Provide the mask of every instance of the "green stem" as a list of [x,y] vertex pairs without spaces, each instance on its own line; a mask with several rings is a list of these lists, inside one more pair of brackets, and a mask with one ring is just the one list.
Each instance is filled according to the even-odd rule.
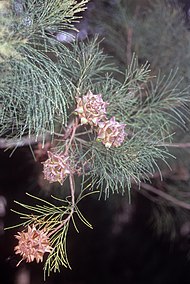
[[71,210],[69,214],[66,219],[65,219],[52,231],[48,234],[48,238],[49,237],[55,233],[66,224],[69,222],[74,212],[75,204],[75,185],[74,178],[73,174],[71,174],[69,175],[69,179],[71,194]]

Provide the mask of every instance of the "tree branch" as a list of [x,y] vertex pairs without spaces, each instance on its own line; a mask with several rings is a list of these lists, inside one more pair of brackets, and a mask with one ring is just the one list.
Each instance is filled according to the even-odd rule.
[[157,145],[158,146],[168,147],[179,148],[190,148],[190,143],[162,143]]
[[147,184],[143,182],[141,182],[141,188],[148,191],[153,193],[159,196],[172,203],[185,209],[190,210],[190,204],[189,204],[177,199],[174,197],[154,187],[149,184]]
[[[38,143],[39,142],[41,142],[45,139],[41,136],[38,137],[34,136],[25,136],[20,139],[10,138],[12,139],[0,138],[0,149],[13,148],[18,147],[22,147]],[[50,136],[48,135],[46,138],[46,140],[50,140]]]

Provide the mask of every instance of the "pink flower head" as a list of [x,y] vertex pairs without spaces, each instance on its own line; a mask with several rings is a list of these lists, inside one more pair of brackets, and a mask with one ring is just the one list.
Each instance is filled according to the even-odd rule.
[[20,254],[22,257],[21,261],[17,264],[19,265],[22,260],[26,260],[26,262],[31,262],[35,260],[37,261],[37,263],[41,262],[43,261],[43,257],[45,252],[51,252],[52,248],[50,245],[49,238],[46,233],[43,229],[39,230],[38,231],[34,225],[32,227],[28,225],[28,231],[24,231],[20,232],[16,235],[15,236],[17,240],[18,238],[18,245],[14,248],[15,252],[15,254]]
[[101,141],[105,146],[106,147],[110,148],[111,146],[116,147],[120,146],[123,142],[126,135],[125,130],[124,132],[125,124],[119,123],[115,121],[115,117],[110,118],[112,119],[102,122],[101,121],[98,125],[98,133],[97,140]]
[[55,182],[59,182],[62,185],[67,176],[71,173],[71,171],[69,161],[69,156],[65,154],[63,154],[59,155],[51,152],[48,152],[48,156],[49,158],[44,162],[43,163],[44,168],[43,172],[44,174],[44,178],[48,180],[51,183]]
[[106,107],[108,104],[108,103],[103,101],[102,96],[101,94],[94,95],[91,91],[88,91],[87,95],[86,95],[81,98],[76,98],[77,102],[77,107],[75,110],[76,113],[79,117],[81,121],[81,124],[89,124],[93,126],[97,126],[98,122],[106,119]]

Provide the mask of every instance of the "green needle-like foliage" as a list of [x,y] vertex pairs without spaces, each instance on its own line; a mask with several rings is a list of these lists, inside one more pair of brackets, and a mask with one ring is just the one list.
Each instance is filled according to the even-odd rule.
[[134,136],[134,139],[130,139],[120,147],[118,149],[114,149],[106,150],[101,144],[97,144],[93,145],[92,150],[92,154],[95,158],[94,160],[93,169],[91,174],[93,179],[93,184],[99,188],[106,198],[109,197],[110,193],[119,192],[124,193],[128,188],[129,198],[129,202],[131,198],[130,193],[133,182],[139,184],[142,179],[149,179],[157,169],[160,171],[157,165],[157,160],[160,159],[165,160],[168,155],[167,151],[161,148],[152,141],[154,141],[153,136],[148,138],[147,133],[138,133],[138,135]]
[[30,18],[31,29],[33,32],[37,32],[41,31],[43,34],[47,30],[51,32],[68,29],[75,29],[74,22],[77,22],[80,17],[76,14],[86,9],[86,4],[89,0],[83,0],[79,2],[75,0],[57,0],[51,1],[45,0],[40,0],[36,1],[36,0],[30,1],[32,0],[24,1],[23,10],[27,11],[21,15],[24,21],[28,16],[28,21]]
[[[103,76],[104,73],[110,69],[109,65],[105,63],[106,57],[98,47],[97,38],[91,42],[86,44],[80,44],[74,43],[72,46],[66,47],[55,41],[51,40],[55,46],[51,45],[50,50],[55,56],[55,62],[45,54],[31,46],[23,47],[22,51],[24,58],[18,61],[10,60],[8,73],[6,77],[0,77],[2,87],[0,91],[1,105],[1,121],[2,125],[0,132],[2,135],[6,131],[16,129],[16,136],[21,137],[26,133],[35,135],[37,137],[42,134],[45,140],[45,135],[48,131],[53,135],[55,131],[55,125],[57,121],[61,124],[67,125],[68,117],[68,109],[73,106],[75,97],[79,92],[83,92],[92,87],[93,83]],[[8,62],[2,64],[2,68],[5,69]]]

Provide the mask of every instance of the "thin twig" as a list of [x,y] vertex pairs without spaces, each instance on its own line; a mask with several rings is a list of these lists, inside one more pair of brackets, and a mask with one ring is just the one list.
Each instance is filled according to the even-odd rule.
[[78,133],[75,134],[75,137],[88,134],[89,133],[93,134],[92,133],[92,130],[90,128],[90,130]]
[[132,37],[133,31],[131,27],[130,26],[127,30],[127,64],[130,65],[132,58]]
[[[0,149],[6,149],[10,148],[21,147],[30,145],[38,143],[44,141],[44,137],[40,136],[36,137],[37,136],[28,136],[24,137],[20,138],[22,139],[9,138],[11,139],[1,138],[0,139]],[[50,136],[46,136],[48,137],[45,137],[45,140],[50,140]]]
[[78,122],[78,118],[76,118],[72,126],[72,131],[71,136],[67,145],[66,144],[65,154],[67,154],[73,140],[75,136],[76,130],[77,129],[79,125]]
[[179,200],[172,196],[152,186],[148,184],[141,182],[141,188],[142,188],[155,194],[174,204],[183,208],[186,209],[190,210],[190,204],[184,202]]
[[157,144],[157,146],[169,147],[178,148],[190,148],[190,143],[160,143],[162,144]]
[[66,224],[69,222],[74,212],[75,204],[75,185],[74,178],[73,174],[71,174],[69,175],[69,179],[71,194],[71,207],[70,211],[71,210],[69,214],[66,219],[65,219],[52,231],[48,234],[48,238],[49,237],[55,233],[60,229]]

